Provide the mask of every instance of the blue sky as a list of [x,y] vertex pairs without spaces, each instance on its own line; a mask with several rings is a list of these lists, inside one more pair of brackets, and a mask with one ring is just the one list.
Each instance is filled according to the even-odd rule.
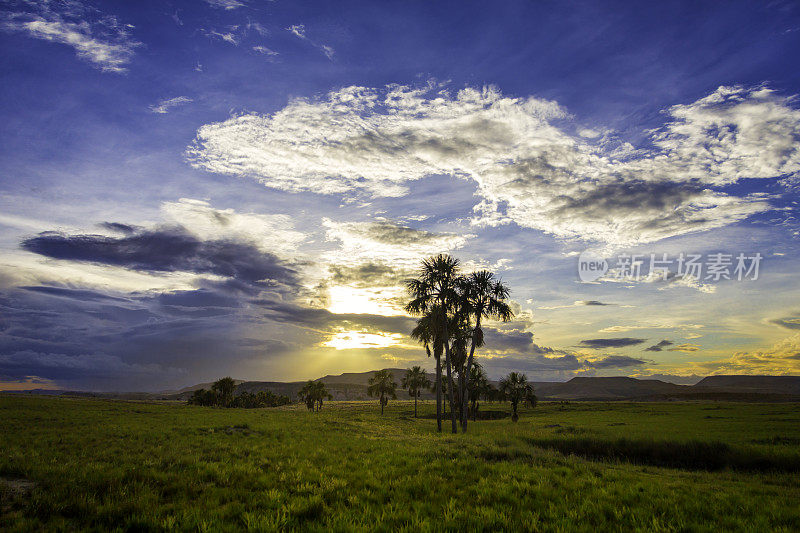
[[[402,316],[400,282],[426,254],[449,251],[469,268],[492,268],[509,283],[518,315],[510,324],[492,324],[483,359],[492,377],[522,369],[534,380],[562,380],[577,375],[667,376],[681,382],[712,373],[799,373],[800,321],[796,275],[800,162],[800,75],[794,60],[800,50],[800,8],[792,2],[508,2],[498,5],[468,2],[264,2],[228,0],[138,3],[29,0],[0,3],[0,249],[0,388],[63,387],[102,390],[161,390],[228,375],[244,379],[292,379],[429,362],[407,335],[410,318]],[[620,279],[614,259],[623,254],[761,255],[759,279],[693,279],[680,273]],[[577,273],[579,253],[587,249],[608,260],[611,269],[599,280],[581,283]]]

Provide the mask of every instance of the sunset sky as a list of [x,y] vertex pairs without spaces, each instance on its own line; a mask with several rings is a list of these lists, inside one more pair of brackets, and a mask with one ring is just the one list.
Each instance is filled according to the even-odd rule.
[[[238,0],[167,2],[22,1],[0,4],[0,389],[57,388],[115,391],[172,389],[229,375],[247,380],[295,380],[388,367],[434,366],[408,334],[414,321],[403,313],[403,282],[426,256],[444,251],[460,259],[465,270],[489,268],[510,285],[516,319],[486,326],[486,347],[477,354],[493,379],[516,369],[535,381],[562,381],[577,375],[655,377],[685,384],[709,374],[800,374],[800,207],[800,6],[795,2],[306,2]],[[582,281],[578,270],[580,253],[608,261],[609,270],[595,280]],[[622,276],[617,258],[640,255],[642,276]],[[677,257],[700,256],[704,268],[698,278],[680,271]],[[738,255],[758,259],[758,271],[736,272]],[[649,272],[651,256],[669,261],[666,273]],[[724,273],[708,270],[715,254],[722,254]]]

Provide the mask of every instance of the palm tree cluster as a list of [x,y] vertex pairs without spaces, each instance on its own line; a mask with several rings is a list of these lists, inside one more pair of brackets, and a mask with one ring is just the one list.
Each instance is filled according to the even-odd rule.
[[322,409],[323,401],[325,399],[331,400],[333,397],[327,390],[324,382],[309,380],[304,385],[298,393],[299,399],[306,404],[308,410],[317,412]]
[[[507,301],[510,293],[509,288],[487,269],[462,275],[458,260],[446,254],[440,254],[423,261],[417,277],[407,281],[406,286],[410,299],[405,308],[408,313],[420,317],[411,335],[423,345],[428,355],[434,357],[436,365],[435,390],[436,394],[438,431],[442,430],[442,396],[446,387],[453,433],[457,433],[459,419],[463,431],[467,430],[469,410],[472,405],[471,397],[477,391],[472,384],[475,350],[485,344],[481,321],[489,319],[507,321],[513,318],[513,312]],[[446,384],[442,381],[442,356],[446,372]]]
[[276,394],[268,390],[255,393],[244,391],[236,394],[236,383],[231,377],[225,377],[215,382],[209,390],[203,388],[194,391],[187,403],[194,405],[239,408],[252,408],[275,407],[291,403],[290,397]]
[[368,395],[372,397],[378,397],[380,402],[381,410],[382,415],[384,411],[384,408],[388,403],[389,398],[396,399],[396,392],[397,384],[394,382],[392,373],[388,370],[384,369],[376,372],[369,380]]

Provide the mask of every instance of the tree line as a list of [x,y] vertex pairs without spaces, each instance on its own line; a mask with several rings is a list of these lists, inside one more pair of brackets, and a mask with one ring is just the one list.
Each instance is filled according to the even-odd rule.
[[225,377],[215,382],[209,390],[203,388],[194,391],[188,401],[189,405],[210,406],[232,408],[254,408],[275,407],[291,403],[289,396],[279,395],[267,390],[256,393],[245,391],[236,394],[236,382],[230,377]]

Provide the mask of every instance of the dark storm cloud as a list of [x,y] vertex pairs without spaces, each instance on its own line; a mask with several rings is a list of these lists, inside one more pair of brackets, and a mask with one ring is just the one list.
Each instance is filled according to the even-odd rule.
[[788,329],[796,330],[800,329],[800,317],[794,316],[789,316],[791,317],[786,317],[768,320],[767,322],[774,325]]
[[646,341],[646,339],[638,338],[631,338],[628,337],[624,338],[608,338],[581,340],[580,343],[583,347],[594,349],[611,348],[618,348],[631,346],[640,344]]
[[51,286],[24,286],[19,288],[29,291],[78,300],[89,301],[100,301],[104,300],[117,301],[125,301],[124,299],[115,297],[92,290],[79,289]]
[[583,306],[608,306],[613,304],[606,303],[596,300],[584,300],[582,301],[578,301],[577,300],[576,305]]
[[668,340],[663,340],[658,343],[645,349],[645,351],[649,351],[658,352],[662,351],[664,347],[672,346],[674,343]]
[[130,225],[116,222],[104,222],[98,225],[101,227],[108,230],[125,234],[132,234],[143,229],[139,226]]
[[183,271],[224,276],[251,283],[271,281],[293,286],[297,284],[297,272],[273,255],[260,250],[251,244],[233,241],[219,240],[202,241],[180,226],[149,230],[144,230],[119,238],[100,235],[69,235],[47,231],[22,242],[23,249],[51,258],[119,266],[133,270],[151,272],[166,272]]
[[599,369],[616,368],[623,368],[645,364],[646,361],[624,356],[609,356],[598,361],[593,361],[590,363],[592,367]]

